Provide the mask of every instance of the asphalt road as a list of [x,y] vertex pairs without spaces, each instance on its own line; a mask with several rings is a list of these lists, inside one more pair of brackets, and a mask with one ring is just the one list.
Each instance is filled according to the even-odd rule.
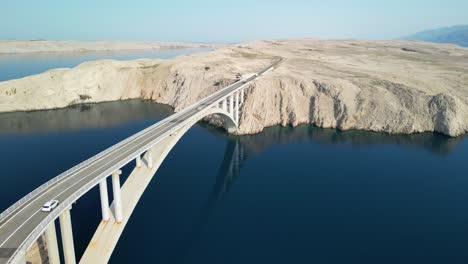
[[[159,138],[164,138],[167,133],[182,123],[188,121],[195,115],[230,93],[235,91],[258,77],[255,75],[247,79],[239,81],[223,89],[215,95],[201,100],[194,105],[161,121],[150,130],[117,148],[91,163],[77,170],[71,174],[52,185],[28,200],[8,215],[0,220],[0,263],[7,263],[13,252],[32,234],[34,230],[49,213],[41,211],[42,205],[48,201],[54,199],[61,201],[65,200],[78,192],[78,190],[94,179],[100,177],[117,164],[122,162],[141,148],[148,147],[150,143]],[[262,74],[280,62],[277,62],[257,73],[258,75]]]

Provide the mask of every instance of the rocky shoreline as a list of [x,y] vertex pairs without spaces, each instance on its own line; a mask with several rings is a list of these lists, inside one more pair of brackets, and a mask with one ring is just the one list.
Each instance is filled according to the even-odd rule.
[[169,49],[192,48],[203,48],[218,47],[224,44],[196,43],[174,42],[146,41],[61,41],[39,40],[0,40],[0,54],[36,53],[39,52],[78,52],[101,51],[111,51],[134,50],[150,50]]
[[[206,53],[182,56],[169,60],[140,60],[127,62],[104,60],[84,63],[72,69],[58,69],[16,80],[0,82],[0,112],[22,111],[58,108],[76,104],[142,98],[170,105],[177,111],[235,81],[236,74],[256,72],[281,56],[284,60],[276,69],[255,81],[247,91],[237,134],[252,134],[260,132],[266,127],[277,125],[313,124],[319,127],[347,130],[354,129],[397,134],[402,133],[435,132],[454,137],[468,132],[468,49],[450,45],[405,41],[370,41],[358,40],[328,41],[305,39],[295,40],[261,41],[234,45]],[[211,117],[207,121],[217,124],[217,117]]]

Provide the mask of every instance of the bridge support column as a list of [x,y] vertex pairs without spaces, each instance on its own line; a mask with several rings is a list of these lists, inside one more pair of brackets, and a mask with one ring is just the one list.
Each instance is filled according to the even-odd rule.
[[150,170],[153,166],[153,160],[152,151],[150,150],[147,151],[147,156],[146,156],[148,168],[150,168]]
[[109,210],[110,212],[109,205],[108,194],[107,181],[105,177],[99,184],[100,194],[101,201],[101,205],[102,217],[103,221],[107,221],[110,219],[110,215]]
[[227,111],[227,98],[225,98],[222,102],[222,109],[225,111]]
[[243,89],[239,92],[241,93],[240,97],[240,101],[242,105],[244,102],[244,89]]
[[229,97],[229,112],[232,116],[233,114],[233,102],[234,96],[231,94]]
[[121,192],[120,184],[120,180],[119,178],[121,173],[122,173],[120,169],[112,174],[112,184],[113,188],[114,204],[114,213],[115,219],[117,223],[121,223],[123,219],[122,205]]
[[239,92],[236,92],[235,107],[235,118],[234,118],[237,123],[239,122]]
[[62,241],[64,254],[65,263],[68,264],[75,264],[76,262],[75,252],[74,247],[73,234],[71,221],[70,208],[68,208],[59,216],[61,233],[62,237]]
[[53,264],[60,264],[60,260],[59,253],[57,238],[55,225],[55,221],[49,224],[45,231],[45,235],[47,248],[48,256],[48,263]]
[[140,168],[142,163],[141,161],[141,157],[139,154],[136,158],[136,167],[139,168]]

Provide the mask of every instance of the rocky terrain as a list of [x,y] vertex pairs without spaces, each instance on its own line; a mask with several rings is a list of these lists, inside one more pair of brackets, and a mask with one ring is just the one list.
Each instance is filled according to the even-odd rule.
[[[320,127],[348,130],[353,129],[392,133],[436,132],[451,136],[458,136],[468,131],[468,49],[451,45],[404,41],[368,41],[358,40],[328,41],[304,39],[294,40],[262,41],[238,44],[210,52],[178,57],[170,60],[141,60],[125,62],[106,60],[84,63],[72,69],[59,69],[16,80],[0,82],[0,112],[21,111],[58,108],[76,104],[138,98],[151,99],[157,102],[171,105],[177,111],[234,81],[236,73],[249,73],[257,71],[280,57],[285,59],[275,70],[256,80],[249,88],[242,111],[238,134],[252,134],[262,131],[265,127],[277,125],[294,126],[304,123],[310,123]],[[215,122],[216,117],[209,120]]]
[[87,42],[83,41],[60,41],[38,40],[0,40],[0,54],[22,53],[45,52],[74,52],[97,51],[135,50],[153,50],[164,49],[187,48],[198,48],[220,46],[216,44],[193,43],[171,42],[147,41],[134,42],[112,41],[91,41]]

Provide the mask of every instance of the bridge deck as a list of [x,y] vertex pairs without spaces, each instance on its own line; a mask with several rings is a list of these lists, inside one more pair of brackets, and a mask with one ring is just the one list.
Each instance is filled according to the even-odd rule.
[[[0,248],[8,248],[17,249],[24,246],[24,242],[31,238],[34,234],[38,232],[38,228],[50,213],[56,218],[61,213],[56,210],[46,213],[41,211],[42,205],[49,200],[56,199],[60,201],[68,201],[73,197],[77,196],[83,189],[91,184],[95,181],[110,175],[116,167],[122,167],[129,162],[129,158],[146,150],[156,143],[162,142],[168,135],[185,123],[189,123],[193,117],[215,104],[228,95],[238,90],[247,83],[259,76],[255,75],[245,80],[240,81],[219,91],[213,95],[203,99],[192,106],[165,119],[144,133],[140,135],[132,137],[117,148],[113,149],[104,155],[79,168],[66,177],[51,185],[26,201],[18,207],[11,213],[0,219]],[[0,256],[0,263],[8,263],[10,256]],[[257,73],[259,75],[272,68],[278,62]]]
[[[152,148],[153,166],[151,169],[146,166],[134,169],[122,187],[122,194],[123,220],[120,224],[116,222],[112,213],[109,221],[101,221],[92,239],[80,261],[81,264],[107,263],[110,258],[119,238],[140,198],[159,167],[171,148],[177,141],[173,139],[180,135],[174,135],[174,137],[169,137],[164,140]],[[145,165],[148,157],[144,157]],[[183,130],[175,133],[182,134]],[[111,204],[111,210],[114,207]]]

